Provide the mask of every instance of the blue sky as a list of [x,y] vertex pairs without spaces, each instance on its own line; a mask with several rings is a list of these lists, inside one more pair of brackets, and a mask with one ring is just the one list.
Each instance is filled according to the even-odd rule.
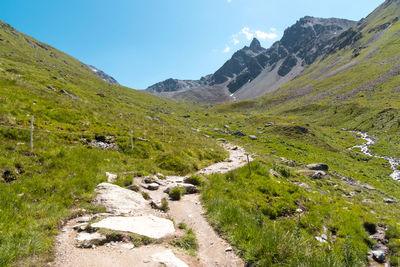
[[318,17],[337,17],[355,20],[365,17],[384,1],[382,0],[226,0],[0,0],[0,19],[10,24],[19,30],[59,49],[84,62],[95,66],[116,78],[122,84],[135,89],[143,89],[152,84],[171,77],[182,79],[195,79],[214,72],[237,50],[250,43],[250,39],[254,36],[258,37],[264,47],[268,48],[272,43],[280,39],[285,29],[296,22],[299,18],[308,15]]

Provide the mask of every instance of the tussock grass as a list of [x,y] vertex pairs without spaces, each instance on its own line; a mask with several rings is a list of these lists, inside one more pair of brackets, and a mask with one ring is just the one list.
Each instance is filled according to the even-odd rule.
[[186,224],[184,223],[179,223],[178,228],[184,230],[186,235],[181,238],[176,240],[172,240],[171,243],[174,246],[181,249],[187,253],[188,254],[194,257],[198,254],[197,253],[199,247],[197,239],[195,234],[192,229],[188,229]]

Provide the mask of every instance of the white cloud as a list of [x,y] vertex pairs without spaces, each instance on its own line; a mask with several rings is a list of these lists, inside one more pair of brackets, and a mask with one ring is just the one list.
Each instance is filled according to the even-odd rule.
[[277,38],[277,34],[275,33],[269,33],[258,30],[256,30],[255,33],[257,37],[257,38],[265,40],[265,39],[269,39],[271,40]]
[[239,32],[232,35],[231,38],[230,42],[226,45],[225,49],[220,52],[225,53],[229,53],[232,49],[232,47],[244,42],[245,43],[246,43],[256,37],[261,40],[274,40],[278,38],[279,33],[277,29],[275,28],[270,28],[268,32],[265,32],[261,30],[253,30],[249,27],[243,27]]
[[250,28],[248,27],[244,27],[241,31],[240,33],[245,35],[248,40],[249,40],[253,39],[254,35],[254,34],[250,32]]
[[231,3],[233,1],[231,0],[227,0],[228,3]]
[[223,49],[222,53],[226,53],[230,52],[231,48],[228,46],[226,46],[224,50]]

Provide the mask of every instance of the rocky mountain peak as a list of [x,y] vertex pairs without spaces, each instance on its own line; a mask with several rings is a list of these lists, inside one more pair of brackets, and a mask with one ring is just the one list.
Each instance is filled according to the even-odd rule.
[[117,85],[119,85],[118,81],[109,75],[105,73],[97,68],[91,65],[87,65],[91,72],[105,81],[110,84]]
[[251,43],[249,48],[255,52],[259,51],[263,49],[261,45],[261,44],[257,38],[253,38],[252,42]]

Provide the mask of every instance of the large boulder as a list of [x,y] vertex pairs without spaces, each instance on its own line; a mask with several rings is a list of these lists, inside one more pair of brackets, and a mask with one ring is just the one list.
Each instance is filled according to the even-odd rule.
[[169,234],[176,232],[172,221],[167,219],[161,218],[151,215],[145,215],[147,216],[127,217],[109,217],[91,225],[92,227],[97,228],[103,228],[115,231],[128,232],[153,238],[157,239],[162,238]]
[[310,164],[306,166],[307,169],[314,170],[327,171],[329,170],[329,166],[327,164],[321,163],[313,163],[315,164]]
[[152,256],[152,260],[163,265],[163,266],[172,267],[188,267],[188,265],[184,262],[175,256],[175,254],[170,250],[166,250],[166,251],[155,254]]
[[153,191],[158,190],[160,185],[157,183],[151,183],[147,184],[142,184],[141,186],[146,189]]
[[97,194],[96,198],[94,199],[94,203],[106,207],[107,211],[116,214],[133,214],[131,215],[141,214],[146,208],[148,204],[148,201],[144,199],[141,194],[130,190],[119,187],[119,186],[107,183],[101,183],[96,187],[95,191]]

